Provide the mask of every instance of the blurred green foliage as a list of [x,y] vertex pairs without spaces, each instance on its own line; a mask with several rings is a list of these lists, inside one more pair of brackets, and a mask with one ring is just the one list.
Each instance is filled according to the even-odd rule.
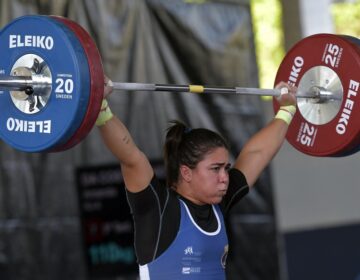
[[340,3],[335,3],[331,5],[331,13],[333,18],[334,26],[334,33],[339,34],[344,34],[354,36],[360,38],[360,1],[352,1],[354,2]]
[[281,22],[282,14],[281,4],[280,0],[250,0],[251,8],[251,13],[252,15],[255,40],[257,63],[259,70],[259,86],[262,88],[272,88],[273,86],[277,70],[285,54],[283,40],[282,20]]
[[[272,88],[275,78],[277,70],[285,54],[283,39],[282,16],[282,11],[281,0],[250,0],[251,10],[255,40],[257,63],[259,71],[259,86],[262,88]],[[330,9],[334,24],[334,33],[339,34],[345,34],[360,38],[360,0],[350,2],[336,3],[331,4]]]

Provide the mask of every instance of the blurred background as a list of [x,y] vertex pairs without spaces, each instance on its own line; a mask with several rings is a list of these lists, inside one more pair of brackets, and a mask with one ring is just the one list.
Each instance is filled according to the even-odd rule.
[[[360,37],[360,1],[311,0],[107,0],[0,0],[0,27],[4,28],[16,18],[26,15],[60,15],[76,21],[86,29],[95,41],[101,54],[105,71],[113,81],[128,82],[193,84],[272,88],[278,68],[287,51],[299,40],[316,33],[343,34]],[[132,225],[123,190],[122,178],[116,160],[103,146],[95,127],[83,142],[71,149],[58,153],[26,153],[15,150],[0,140],[0,279],[13,280],[69,279],[74,280],[97,279],[137,279],[137,268],[132,243]],[[286,142],[271,165],[262,175],[249,195],[234,208],[229,219],[231,248],[227,269],[227,279],[260,280],[360,280],[360,192],[359,155],[355,154],[345,157],[315,157],[302,154]],[[220,132],[230,141],[233,159],[247,139],[269,121],[274,116],[271,99],[245,96],[203,96],[148,92],[120,93],[111,94],[110,101],[112,109],[127,125],[137,143],[150,158],[159,177],[165,176],[161,159],[164,133],[170,119],[181,119],[192,127],[206,127]]]

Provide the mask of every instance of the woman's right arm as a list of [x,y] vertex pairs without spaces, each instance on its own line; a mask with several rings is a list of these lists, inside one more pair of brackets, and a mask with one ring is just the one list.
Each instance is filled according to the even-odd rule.
[[122,173],[126,187],[131,192],[139,192],[146,188],[150,183],[153,176],[153,170],[148,159],[140,149],[135,144],[128,130],[125,126],[116,116],[113,116],[100,126],[98,126],[103,140],[107,147],[120,162]]

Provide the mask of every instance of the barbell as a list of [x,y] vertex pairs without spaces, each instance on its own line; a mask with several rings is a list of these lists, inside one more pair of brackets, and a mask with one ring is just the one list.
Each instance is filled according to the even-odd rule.
[[[75,22],[64,17],[32,15],[18,18],[6,25],[0,32],[0,51],[2,55],[0,63],[0,136],[3,141],[16,149],[26,152],[60,152],[71,148],[83,140],[93,127],[100,110],[104,88],[104,73],[100,54],[95,43],[85,29]],[[329,34],[316,34],[300,40],[285,56],[279,67],[274,84],[284,81],[298,87],[297,98],[297,111],[289,128],[286,138],[289,143],[302,153],[315,156],[343,156],[355,153],[360,147],[359,85],[360,81],[360,44],[358,39],[350,36]],[[280,89],[269,89],[234,87],[211,87],[200,85],[178,85],[143,83],[130,83],[112,82],[113,89],[120,91],[152,91],[185,92],[204,94],[226,94],[280,96]],[[274,97],[273,105],[274,111],[278,110],[279,105]]]

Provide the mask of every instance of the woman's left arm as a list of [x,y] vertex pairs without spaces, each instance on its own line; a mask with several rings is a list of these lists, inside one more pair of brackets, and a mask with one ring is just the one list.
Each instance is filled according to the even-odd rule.
[[296,99],[295,95],[296,91],[296,87],[291,87],[282,81],[275,87],[285,89],[284,92],[278,99],[280,106],[279,111],[273,120],[248,140],[237,158],[235,162],[234,167],[242,172],[245,176],[249,186],[252,187],[262,172],[277,153],[283,144],[287,132],[288,126],[296,109]]

